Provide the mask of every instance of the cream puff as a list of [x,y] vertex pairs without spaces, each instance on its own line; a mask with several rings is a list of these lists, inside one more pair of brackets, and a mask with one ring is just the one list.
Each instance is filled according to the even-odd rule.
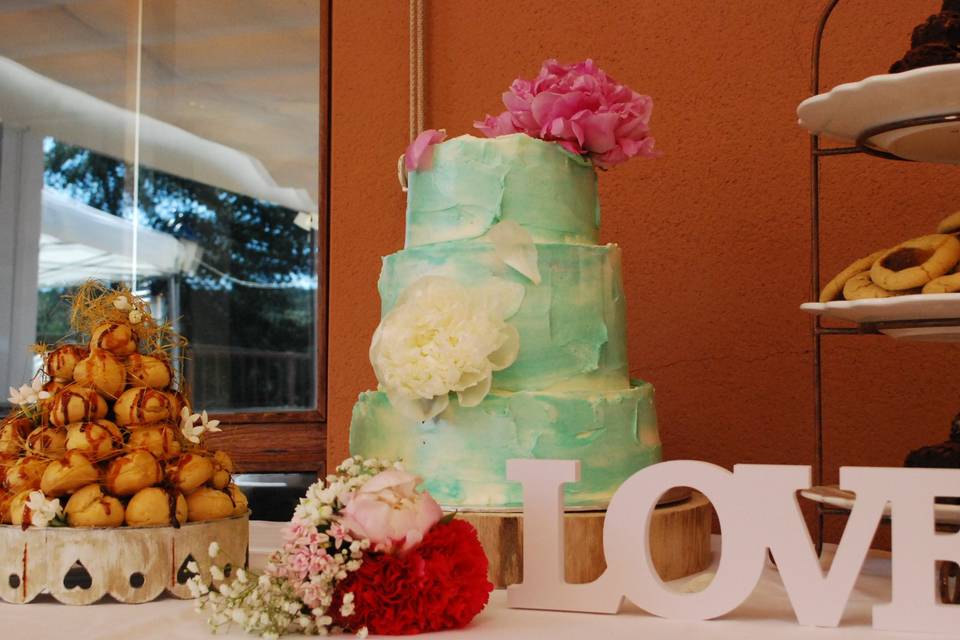
[[232,515],[237,516],[245,514],[249,509],[248,499],[239,487],[235,484],[230,484],[225,489],[233,503],[234,507]]
[[116,399],[123,391],[126,386],[126,370],[124,365],[118,357],[107,351],[97,350],[91,352],[89,356],[77,364],[74,370],[74,378],[77,383],[85,387],[93,388],[108,398]]
[[93,331],[90,344],[90,349],[107,351],[117,356],[126,357],[136,352],[138,338],[136,334],[128,324],[115,322],[101,324]]
[[126,366],[127,383],[131,386],[138,386],[163,389],[169,386],[172,378],[172,369],[166,360],[153,356],[142,355],[134,353],[127,359]]
[[10,506],[15,496],[14,493],[0,489],[0,524],[10,524]]
[[171,400],[164,392],[147,387],[135,387],[127,390],[119,396],[114,406],[114,412],[116,423],[121,426],[150,424],[176,418],[172,413]]
[[181,416],[181,412],[185,407],[189,409],[189,405],[181,392],[172,390],[164,392],[170,401],[170,414],[172,419],[179,420]]
[[181,493],[156,487],[149,487],[139,491],[129,501],[126,511],[126,522],[128,526],[135,526],[178,525],[188,521],[188,504]]
[[33,428],[33,422],[25,418],[9,418],[0,424],[0,455],[5,455],[14,456],[19,454],[23,449],[26,437]]
[[104,419],[75,423],[68,425],[66,432],[66,449],[80,451],[95,459],[101,459],[123,445],[123,437],[118,427],[111,421]]
[[42,487],[42,478],[51,464],[49,460],[35,456],[28,456],[16,460],[11,466],[7,467],[4,477],[4,484],[8,490],[15,493],[28,490],[35,490]]
[[220,519],[233,515],[235,508],[234,501],[229,494],[209,487],[201,487],[186,497],[190,521],[200,521]]
[[111,461],[107,468],[105,482],[105,486],[110,493],[117,496],[130,496],[145,488],[159,483],[162,479],[162,470],[156,458],[148,451],[142,449],[133,451]]
[[52,402],[50,413],[50,422],[59,427],[64,427],[71,423],[105,418],[108,411],[108,405],[102,396],[92,389],[79,386],[68,386],[57,393]]
[[89,353],[88,349],[80,345],[70,344],[66,344],[55,348],[48,352],[45,356],[44,371],[52,378],[64,382],[72,382],[75,366],[86,357]]
[[164,460],[178,456],[181,452],[181,446],[176,437],[176,430],[166,422],[147,426],[129,426],[129,439],[127,444],[130,449],[145,449],[151,452],[157,459]]
[[119,527],[124,523],[125,510],[123,504],[116,498],[105,493],[99,484],[90,484],[79,489],[67,501],[64,511],[69,527]]
[[28,489],[15,494],[9,504],[7,520],[10,524],[17,526],[23,526],[26,519],[27,525],[29,527],[29,510],[26,506],[29,500],[30,495],[35,489]]
[[42,385],[41,389],[49,394],[49,399],[41,401],[41,403],[50,404],[54,396],[62,389],[66,387],[68,383],[57,379],[51,379]]
[[212,460],[208,457],[196,454],[186,453],[167,465],[166,473],[167,481],[183,493],[188,494],[210,481],[214,474],[214,465]]
[[67,433],[65,429],[50,426],[48,427],[41,426],[33,430],[28,436],[26,440],[27,449],[30,453],[41,454],[49,458],[57,458],[62,457],[66,450],[66,445]]
[[54,461],[47,466],[42,477],[40,487],[44,494],[49,497],[58,497],[75,491],[86,485],[96,482],[100,475],[97,468],[84,453],[77,451],[68,451],[62,459]]
[[233,462],[229,455],[224,451],[216,451],[213,456],[214,473],[209,483],[215,488],[221,490],[225,489],[230,483],[231,477],[235,470]]

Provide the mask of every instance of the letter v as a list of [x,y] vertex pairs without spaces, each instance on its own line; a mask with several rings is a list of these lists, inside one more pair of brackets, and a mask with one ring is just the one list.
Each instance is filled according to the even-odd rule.
[[734,472],[744,496],[750,495],[757,509],[758,541],[771,549],[787,593],[800,624],[833,628],[838,625],[869,548],[887,500],[883,487],[856,473],[856,469],[840,469],[841,486],[856,493],[856,503],[847,523],[829,570],[825,576],[797,500],[796,491],[810,487],[810,466],[735,465]]

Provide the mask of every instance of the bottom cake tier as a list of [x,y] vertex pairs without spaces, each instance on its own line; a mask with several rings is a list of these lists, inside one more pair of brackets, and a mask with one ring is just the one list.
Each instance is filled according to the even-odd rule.
[[522,485],[505,480],[507,459],[577,459],[581,461],[581,481],[564,487],[567,508],[604,508],[619,485],[637,470],[660,461],[661,447],[657,429],[652,384],[636,381],[630,389],[609,391],[591,391],[490,393],[477,407],[461,407],[453,397],[447,410],[434,419],[423,422],[403,416],[392,407],[385,393],[373,391],[363,392],[354,408],[350,431],[350,448],[353,455],[402,460],[406,468],[424,479],[424,486],[442,506],[461,508],[518,508],[522,506]]

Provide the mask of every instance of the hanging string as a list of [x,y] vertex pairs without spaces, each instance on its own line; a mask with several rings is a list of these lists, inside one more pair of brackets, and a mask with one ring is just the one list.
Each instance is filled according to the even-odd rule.
[[409,139],[413,140],[424,129],[424,55],[423,42],[424,20],[424,0],[409,0]]

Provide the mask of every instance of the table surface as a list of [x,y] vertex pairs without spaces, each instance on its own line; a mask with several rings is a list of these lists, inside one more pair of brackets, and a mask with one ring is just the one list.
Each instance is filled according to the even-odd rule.
[[[629,605],[620,614],[611,616],[507,609],[505,590],[495,591],[486,610],[467,629],[433,634],[429,638],[484,640],[495,638],[499,640],[542,638],[552,639],[601,637],[605,640],[620,638],[695,639],[741,640],[745,638],[828,638],[836,640],[904,638],[905,635],[873,631],[871,627],[871,606],[890,599],[890,563],[887,554],[871,553],[852,594],[840,627],[836,629],[799,627],[776,569],[768,565],[758,586],[749,599],[733,612],[718,620],[701,622],[670,621],[653,617]],[[46,599],[25,605],[0,604],[0,639],[7,640],[195,640],[211,638],[251,638],[239,631],[211,636],[203,618],[193,611],[192,602],[167,597],[147,604],[127,605],[111,602],[81,607],[66,606]],[[279,542],[282,523],[251,522],[251,563],[255,568]],[[913,637],[934,639],[940,636],[919,634]],[[714,537],[715,548],[719,548],[719,539]]]

